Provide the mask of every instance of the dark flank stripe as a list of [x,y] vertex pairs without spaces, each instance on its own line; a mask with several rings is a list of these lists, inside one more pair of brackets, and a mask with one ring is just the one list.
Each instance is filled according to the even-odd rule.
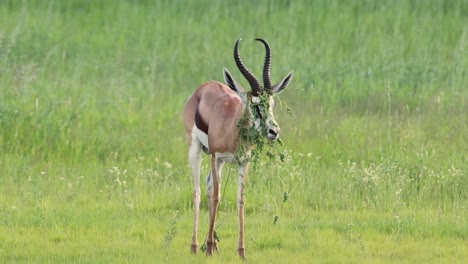
[[206,134],[208,134],[208,126],[201,116],[198,110],[198,108],[195,114],[195,123],[196,127],[202,131]]

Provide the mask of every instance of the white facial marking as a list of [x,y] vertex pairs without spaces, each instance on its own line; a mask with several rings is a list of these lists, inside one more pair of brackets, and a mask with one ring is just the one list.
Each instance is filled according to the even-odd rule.
[[273,112],[274,106],[274,100],[272,96],[269,97],[269,102],[268,107],[269,105],[268,111],[267,118],[265,122],[266,124],[267,134],[267,138],[271,140],[275,140],[279,138],[279,135],[280,129],[278,125],[275,120]]
[[[251,98],[252,104],[257,104],[249,108],[254,127],[260,133],[265,133],[267,138],[270,140],[276,140],[279,138],[279,134],[280,130],[279,126],[275,120],[273,111],[274,107],[274,101],[273,96],[268,96],[268,103],[265,105],[269,108],[267,109],[264,108],[265,104],[262,104],[260,97],[252,96]],[[256,111],[260,110],[260,118]]]

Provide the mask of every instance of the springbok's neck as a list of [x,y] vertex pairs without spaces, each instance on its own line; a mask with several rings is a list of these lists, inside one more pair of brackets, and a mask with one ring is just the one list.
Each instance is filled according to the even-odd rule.
[[242,133],[245,131],[249,131],[250,129],[253,125],[252,119],[252,115],[250,112],[249,106],[248,103],[244,106],[241,117],[239,120],[238,124],[239,134],[240,139],[246,139],[245,135]]
[[239,136],[239,142],[243,145],[247,147],[249,147],[253,146],[261,135],[260,136],[260,131],[258,131],[255,127],[252,110],[250,104],[252,103],[247,100],[247,102],[244,106],[243,112],[240,119],[238,123]]

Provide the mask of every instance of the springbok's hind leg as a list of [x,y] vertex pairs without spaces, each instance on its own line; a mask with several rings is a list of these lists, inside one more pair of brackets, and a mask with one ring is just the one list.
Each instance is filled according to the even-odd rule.
[[200,204],[201,198],[200,177],[201,157],[201,153],[202,147],[200,142],[195,138],[193,138],[189,149],[189,156],[190,164],[192,169],[194,188],[193,196],[194,206],[194,223],[192,239],[191,246],[191,252],[195,254],[198,253],[198,224]]

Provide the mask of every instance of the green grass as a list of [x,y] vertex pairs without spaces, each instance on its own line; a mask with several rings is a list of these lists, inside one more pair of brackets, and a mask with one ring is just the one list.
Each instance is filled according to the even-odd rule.
[[[269,41],[273,52],[272,82],[278,81],[291,70],[296,71],[291,86],[280,95],[276,115],[281,127],[287,157],[285,162],[264,158],[250,173],[246,191],[246,235],[247,257],[254,263],[283,263],[285,259],[301,263],[464,263],[468,257],[468,179],[468,71],[468,4],[464,1],[421,0],[399,1],[230,1],[109,1],[75,0],[61,1],[5,0],[0,3],[0,228],[0,259],[4,262],[78,262],[82,263],[119,262],[168,262],[173,263],[240,262],[237,256],[236,178],[234,166],[225,166],[218,227],[221,255],[209,258],[189,254],[192,225],[192,186],[181,114],[186,99],[202,82],[213,79],[222,80],[222,68],[227,67],[246,88],[247,84],[235,69],[232,52],[235,41],[243,37],[241,53],[246,65],[259,76],[263,63],[264,50],[253,38],[262,37]],[[208,229],[207,202],[204,194],[200,221],[201,241]],[[203,175],[209,168],[206,159],[203,164]]]

